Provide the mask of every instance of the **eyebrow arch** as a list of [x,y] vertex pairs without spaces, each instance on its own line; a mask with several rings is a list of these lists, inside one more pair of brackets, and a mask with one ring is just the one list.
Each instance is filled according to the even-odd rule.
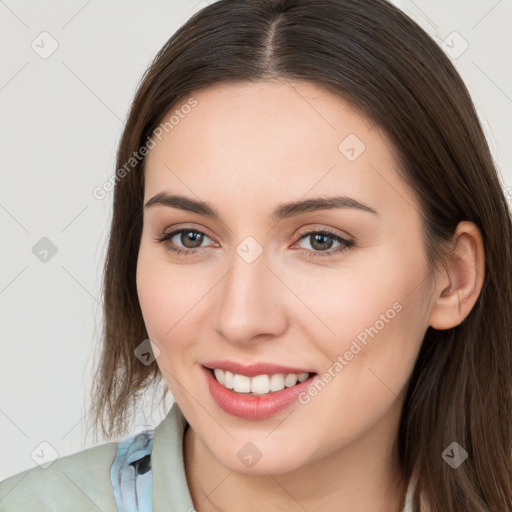
[[[369,206],[354,199],[344,196],[333,196],[331,197],[321,197],[281,204],[274,209],[270,215],[271,219],[278,221],[303,213],[327,209],[357,209],[377,215],[377,211]],[[216,210],[206,203],[194,200],[182,195],[170,195],[164,192],[160,192],[146,202],[145,208],[149,208],[156,205],[160,205],[177,208],[183,210],[192,212],[215,219],[220,219],[220,216]]]

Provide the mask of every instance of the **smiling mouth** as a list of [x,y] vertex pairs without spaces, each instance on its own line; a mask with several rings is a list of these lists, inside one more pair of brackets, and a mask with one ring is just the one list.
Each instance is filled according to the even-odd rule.
[[259,396],[268,395],[299,384],[312,377],[317,374],[312,372],[292,373],[261,374],[250,377],[216,368],[213,369],[205,367],[214,377],[216,381],[224,387],[237,393],[253,396]]

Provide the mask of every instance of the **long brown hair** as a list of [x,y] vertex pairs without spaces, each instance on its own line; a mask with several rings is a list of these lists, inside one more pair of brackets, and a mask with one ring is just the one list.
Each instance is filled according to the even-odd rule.
[[[413,510],[419,510],[420,499],[434,512],[461,511],[512,511],[512,296],[511,213],[470,95],[455,68],[436,42],[405,14],[385,0],[219,0],[196,13],[163,46],[141,80],[118,149],[113,215],[104,275],[104,317],[101,358],[91,396],[93,421],[109,437],[127,432],[126,417],[143,391],[162,381],[157,364],[145,365],[133,354],[137,346],[148,337],[138,301],[135,281],[138,250],[141,238],[144,189],[144,158],[127,170],[126,162],[142,147],[174,104],[195,90],[220,82],[242,83],[273,79],[310,81],[340,96],[383,129],[393,143],[401,175],[417,194],[423,220],[425,247],[431,269],[443,261],[446,246],[460,220],[474,221],[482,232],[485,246],[485,280],[476,304],[461,324],[447,330],[427,329],[408,387],[398,431],[399,471],[407,482],[416,467],[418,477]],[[455,470],[442,460],[441,454],[454,440],[469,453],[468,459]]]

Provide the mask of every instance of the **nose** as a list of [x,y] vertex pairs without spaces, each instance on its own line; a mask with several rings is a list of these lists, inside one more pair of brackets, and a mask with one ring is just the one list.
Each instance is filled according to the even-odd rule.
[[286,301],[286,287],[272,269],[272,265],[266,257],[265,250],[257,259],[249,263],[236,253],[233,255],[231,268],[219,284],[215,298],[217,302],[213,319],[214,329],[224,338],[233,345],[242,345],[251,344],[257,341],[270,340],[283,334],[287,328]]

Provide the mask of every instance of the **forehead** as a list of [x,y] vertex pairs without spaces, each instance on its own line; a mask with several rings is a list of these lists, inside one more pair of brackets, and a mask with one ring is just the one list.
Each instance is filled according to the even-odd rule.
[[230,197],[233,202],[240,201],[241,206],[249,201],[276,203],[286,199],[302,198],[311,195],[342,193],[371,204],[378,210],[393,207],[410,208],[415,203],[412,192],[398,176],[390,142],[382,131],[368,119],[358,113],[342,98],[308,82],[274,80],[243,84],[218,84],[191,93],[173,107],[163,118],[163,124],[173,116],[173,123],[169,123],[146,158],[145,200],[162,191],[193,194],[201,198]]

